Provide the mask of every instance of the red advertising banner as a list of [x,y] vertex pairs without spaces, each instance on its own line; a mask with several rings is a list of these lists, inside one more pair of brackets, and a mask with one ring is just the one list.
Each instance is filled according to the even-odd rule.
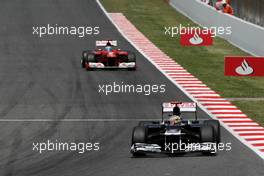
[[264,76],[264,57],[240,56],[227,56],[229,57],[225,57],[225,75],[228,76]]
[[191,29],[193,30],[188,29],[184,29],[181,31],[180,40],[181,45],[186,46],[208,46],[213,44],[212,32],[210,30],[202,29]]

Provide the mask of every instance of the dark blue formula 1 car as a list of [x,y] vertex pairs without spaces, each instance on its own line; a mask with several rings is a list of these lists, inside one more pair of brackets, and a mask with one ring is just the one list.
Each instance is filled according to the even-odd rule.
[[[148,153],[159,153],[174,154],[192,152],[201,152],[204,154],[215,154],[217,151],[216,147],[220,141],[220,125],[218,120],[197,120],[197,104],[192,102],[167,102],[162,104],[162,117],[161,121],[143,121],[139,122],[138,126],[134,127],[132,135],[132,140],[131,153],[135,156],[144,155]],[[195,117],[191,120],[184,119],[184,113],[194,113]]]

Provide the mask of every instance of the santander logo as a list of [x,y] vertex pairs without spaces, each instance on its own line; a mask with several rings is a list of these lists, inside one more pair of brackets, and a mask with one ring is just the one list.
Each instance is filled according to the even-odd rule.
[[263,76],[264,78],[264,57],[245,56],[226,56],[225,59],[225,76]]
[[212,34],[211,31],[204,30],[192,29],[191,31],[187,31],[187,32],[183,30],[181,32],[180,38],[180,42],[182,46],[209,46],[213,44]]
[[240,66],[237,67],[235,71],[236,71],[237,74],[244,75],[249,75],[253,73],[254,71],[252,67],[249,67],[251,66],[247,63],[246,59],[244,59]]
[[202,43],[203,41],[203,39],[195,32],[194,36],[191,38],[190,38],[189,42],[194,45],[198,45]]

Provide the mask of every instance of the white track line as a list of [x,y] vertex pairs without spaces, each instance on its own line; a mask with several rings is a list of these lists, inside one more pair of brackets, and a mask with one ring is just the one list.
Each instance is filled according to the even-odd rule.
[[63,122],[127,122],[125,121],[132,122],[147,121],[152,120],[157,121],[161,119],[149,119],[145,118],[139,119],[134,119],[128,118],[130,119],[0,119],[0,122],[52,122],[56,121]]

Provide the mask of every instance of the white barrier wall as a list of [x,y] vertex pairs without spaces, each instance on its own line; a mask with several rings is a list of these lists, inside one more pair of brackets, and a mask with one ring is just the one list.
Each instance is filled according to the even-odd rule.
[[202,26],[211,27],[221,27],[219,26],[226,27],[231,27],[232,33],[231,35],[222,35],[220,36],[236,46],[249,53],[256,56],[264,56],[264,28],[248,22],[242,20],[236,17],[216,11],[214,8],[203,3],[198,0],[170,0],[170,4],[177,10],[197,23]]

